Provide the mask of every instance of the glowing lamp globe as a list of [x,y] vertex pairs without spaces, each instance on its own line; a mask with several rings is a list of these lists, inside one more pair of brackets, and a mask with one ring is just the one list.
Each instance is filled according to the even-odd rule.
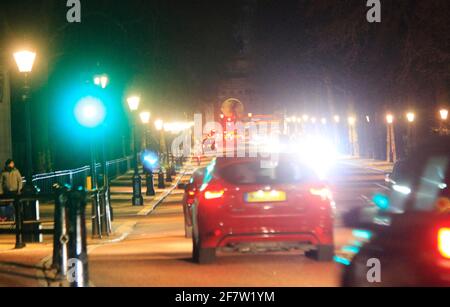
[[31,51],[24,50],[24,51],[15,52],[13,55],[16,63],[20,72],[23,73],[30,73],[32,70],[35,61],[36,55],[37,54]]

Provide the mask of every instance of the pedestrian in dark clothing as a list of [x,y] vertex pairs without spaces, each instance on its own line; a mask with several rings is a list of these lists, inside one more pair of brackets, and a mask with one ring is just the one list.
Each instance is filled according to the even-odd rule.
[[[19,171],[15,166],[13,159],[9,159],[5,162],[5,166],[0,176],[0,195],[7,197],[14,197],[20,194],[23,186],[22,177]],[[0,206],[0,221],[12,220],[14,215],[14,209],[11,203],[10,205],[6,206]]]

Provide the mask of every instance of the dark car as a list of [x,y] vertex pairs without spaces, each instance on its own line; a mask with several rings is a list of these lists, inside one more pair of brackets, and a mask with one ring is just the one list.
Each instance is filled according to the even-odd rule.
[[[365,223],[353,225],[368,230],[370,239],[360,249],[351,262],[349,266],[345,267],[343,277],[343,286],[450,286],[450,193],[448,187],[450,183],[450,139],[445,137],[422,145],[410,154],[394,171],[389,183],[390,187],[387,195],[375,195],[374,201],[379,207],[379,213],[370,224]],[[373,283],[368,280],[369,263],[375,259],[380,265],[380,282]]]

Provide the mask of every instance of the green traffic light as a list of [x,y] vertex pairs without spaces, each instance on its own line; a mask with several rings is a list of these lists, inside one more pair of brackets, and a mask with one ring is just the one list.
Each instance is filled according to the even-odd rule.
[[98,126],[104,122],[106,115],[106,110],[104,105],[102,101],[97,98],[90,96],[81,99],[76,105],[74,109],[74,114],[76,119],[79,124],[85,127],[90,128],[94,128]]

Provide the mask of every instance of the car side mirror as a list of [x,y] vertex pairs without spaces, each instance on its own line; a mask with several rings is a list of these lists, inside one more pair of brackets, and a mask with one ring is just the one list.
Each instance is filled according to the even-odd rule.
[[178,190],[179,189],[185,190],[187,187],[188,186],[184,183],[179,183],[177,186]]

